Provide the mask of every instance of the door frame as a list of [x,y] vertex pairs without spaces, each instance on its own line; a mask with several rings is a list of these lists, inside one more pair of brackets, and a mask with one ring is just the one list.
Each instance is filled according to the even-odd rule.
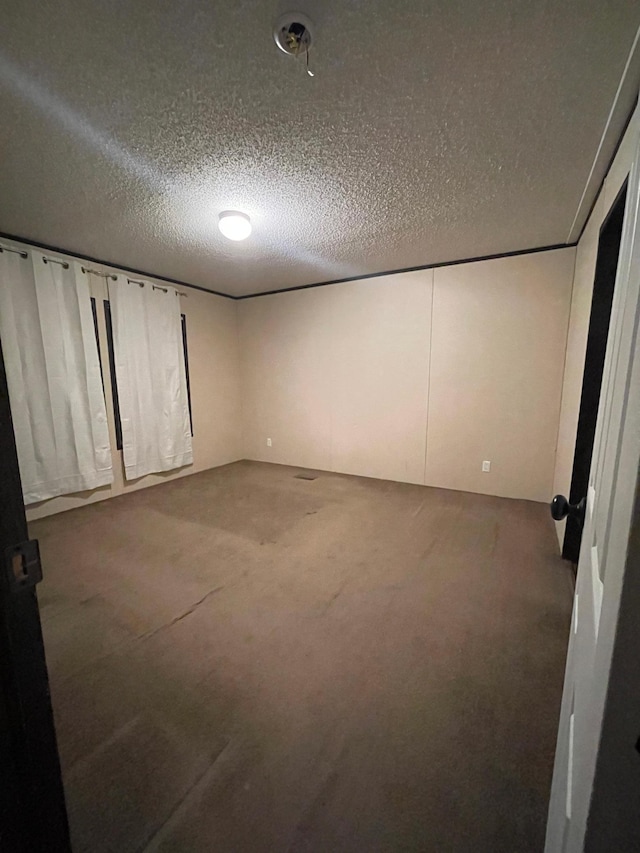
[[[615,278],[620,260],[625,205],[629,180],[627,176],[609,209],[599,229],[597,253],[583,376],[569,498],[570,504],[578,504],[587,493],[590,466],[595,436],[600,390],[602,386],[605,358],[615,285]],[[620,234],[613,283],[608,278],[608,270],[603,270],[604,260],[603,238],[614,215],[621,215]],[[578,519],[570,515],[566,520],[562,549],[562,557],[577,565],[579,556],[581,536],[581,526]],[[606,311],[607,331],[603,336],[602,321],[602,311]]]
[[0,513],[0,843],[0,849],[17,853],[66,853],[71,850],[67,817],[36,590],[34,586],[17,589],[12,585],[6,550],[27,541],[28,535],[4,363],[0,346]]

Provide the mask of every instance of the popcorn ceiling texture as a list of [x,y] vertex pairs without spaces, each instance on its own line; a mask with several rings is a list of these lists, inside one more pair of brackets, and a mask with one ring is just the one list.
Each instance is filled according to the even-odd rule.
[[[485,3],[369,0],[283,3],[257,0],[139,0],[135,3],[81,0],[44,4],[31,0],[8,0],[3,6],[3,39],[0,48],[0,231],[236,295],[565,242],[576,213],[640,18],[637,0],[604,3],[600,0],[495,0]],[[283,55],[272,41],[272,25],[280,13],[298,7],[316,24],[311,60],[315,78],[306,77],[303,64]],[[232,207],[249,213],[255,230],[247,242],[232,244],[217,231],[217,214]],[[603,173],[631,104],[630,97],[616,115],[598,167]]]

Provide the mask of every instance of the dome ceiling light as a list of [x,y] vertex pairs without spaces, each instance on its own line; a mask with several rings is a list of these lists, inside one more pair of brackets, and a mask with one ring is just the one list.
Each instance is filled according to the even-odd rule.
[[241,241],[247,238],[251,234],[252,228],[249,216],[239,211],[224,211],[219,214],[219,220],[218,224],[220,232],[227,238],[234,241]]

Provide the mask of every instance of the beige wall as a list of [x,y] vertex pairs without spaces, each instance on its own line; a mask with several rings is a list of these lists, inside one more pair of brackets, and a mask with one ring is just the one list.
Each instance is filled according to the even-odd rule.
[[[435,275],[426,483],[441,487],[543,501],[550,501],[552,487],[569,307],[575,252],[571,249],[525,255],[439,269]],[[483,459],[491,462],[490,474],[480,470]]]
[[[578,419],[592,296],[600,228],[629,172],[640,132],[640,107],[633,116],[578,245],[568,334],[561,410],[559,423],[553,492],[569,496]],[[563,542],[565,521],[556,524],[559,543]]]
[[105,279],[91,275],[92,294],[97,300],[102,363],[114,468],[114,482],[109,486],[92,491],[58,497],[26,508],[28,520],[74,508],[231,462],[241,458],[239,370],[236,303],[232,300],[184,287],[177,288],[189,295],[181,298],[182,313],[186,314],[193,424],[193,464],[165,474],[154,474],[129,482],[124,480],[121,451],[116,450],[116,444],[103,304],[106,294]]
[[[244,452],[248,458],[547,502],[551,491],[574,256],[572,248],[403,274],[244,300],[239,306]],[[481,473],[482,460],[491,460],[491,473]]]
[[423,483],[426,423],[432,271],[423,271],[245,300],[239,304],[239,320],[243,408],[244,452],[248,458],[417,483]]

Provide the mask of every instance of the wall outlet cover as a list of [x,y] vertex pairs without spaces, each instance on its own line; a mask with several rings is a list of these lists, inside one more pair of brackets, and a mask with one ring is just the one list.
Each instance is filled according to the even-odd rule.
[[485,460],[482,464],[482,472],[486,472],[484,473],[490,472],[491,465],[490,461]]
[[271,438],[267,438],[267,442],[266,442],[268,447],[270,447],[272,446],[272,442]]

